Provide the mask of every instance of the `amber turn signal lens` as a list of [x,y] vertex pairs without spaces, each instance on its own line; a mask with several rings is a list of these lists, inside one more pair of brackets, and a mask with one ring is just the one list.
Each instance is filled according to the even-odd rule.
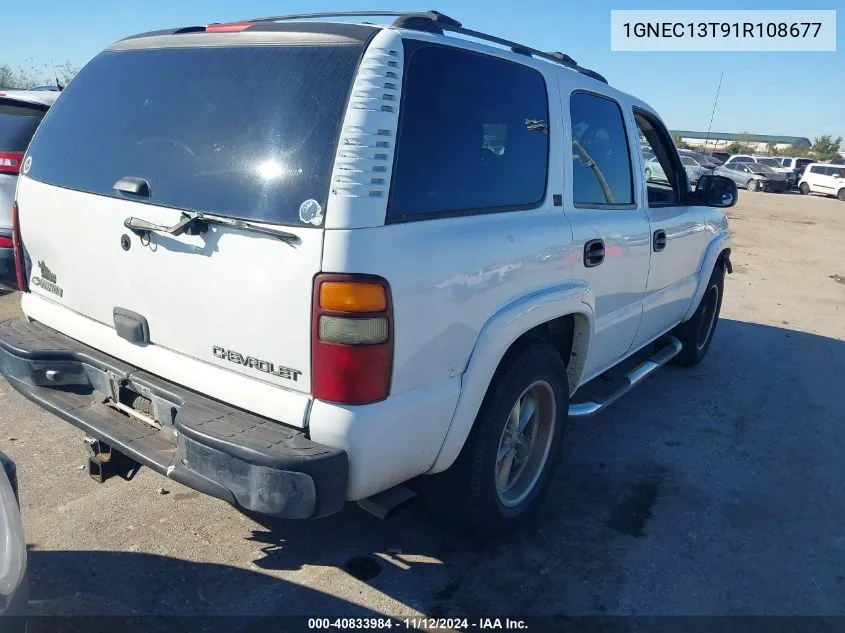
[[384,288],[378,284],[355,282],[339,282],[327,281],[320,284],[320,308],[328,310],[359,313],[370,312],[378,312],[385,311],[387,307],[387,301]]

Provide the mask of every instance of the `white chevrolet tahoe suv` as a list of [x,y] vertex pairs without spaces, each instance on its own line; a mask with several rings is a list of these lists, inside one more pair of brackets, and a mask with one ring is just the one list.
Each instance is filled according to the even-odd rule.
[[[559,455],[567,419],[594,414],[669,359],[688,366],[702,360],[718,320],[725,272],[730,270],[726,208],[736,202],[736,185],[724,177],[703,176],[693,191],[664,122],[647,104],[610,87],[603,78],[560,53],[546,53],[468,29],[440,13],[399,14],[389,26],[286,16],[149,33],[121,40],[96,57],[70,82],[38,130],[23,162],[14,211],[17,273],[25,318],[0,324],[0,365],[12,387],[85,432],[91,447],[90,472],[99,481],[115,474],[129,478],[139,465],[249,511],[294,519],[336,513],[347,500],[382,510],[413,491],[481,535],[497,535],[523,522],[536,506]],[[660,161],[660,178],[645,182],[644,150]],[[620,374],[593,393],[587,383],[613,369]]]

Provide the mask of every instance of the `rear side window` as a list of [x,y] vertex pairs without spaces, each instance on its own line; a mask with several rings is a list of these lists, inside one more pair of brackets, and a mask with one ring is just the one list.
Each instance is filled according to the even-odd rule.
[[13,100],[0,98],[0,151],[24,152],[46,111],[47,107]]
[[361,44],[345,45],[164,49],[105,52],[94,59],[71,82],[44,122],[29,150],[33,162],[28,176],[43,182],[97,194],[114,195],[113,185],[123,177],[139,177],[148,180],[151,195],[142,202],[272,223],[299,224],[299,208],[306,199],[325,205],[338,135],[349,90],[362,48]]
[[[574,92],[570,100],[570,111],[572,127],[573,201],[575,205],[628,205],[634,203],[630,152],[621,110],[616,101],[590,93]],[[654,147],[644,146],[654,155]]]
[[538,206],[545,197],[549,142],[547,94],[544,79],[538,71],[520,64],[451,47],[422,44],[408,41],[406,45],[407,62],[400,119],[400,126],[390,202],[387,219],[394,222],[444,216],[532,208]]

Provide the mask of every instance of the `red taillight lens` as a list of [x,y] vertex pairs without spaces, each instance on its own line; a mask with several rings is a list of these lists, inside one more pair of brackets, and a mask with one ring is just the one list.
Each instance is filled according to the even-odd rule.
[[239,22],[237,23],[233,23],[211,24],[206,26],[205,30],[209,33],[241,32],[254,25],[254,22]]
[[393,323],[392,306],[388,284],[384,279],[368,275],[319,274],[315,279],[312,315],[312,391],[316,399],[343,404],[364,404],[383,400],[389,395],[393,360]]
[[13,248],[14,244],[13,239],[10,237],[4,236],[0,236],[0,248]]
[[8,152],[0,151],[0,173],[16,175],[20,173],[21,166],[23,162],[24,153],[14,152]]
[[18,204],[15,202],[12,209],[12,239],[14,251],[14,258],[17,284],[18,288],[21,292],[28,292],[26,281],[23,258],[23,250],[20,231],[19,214]]

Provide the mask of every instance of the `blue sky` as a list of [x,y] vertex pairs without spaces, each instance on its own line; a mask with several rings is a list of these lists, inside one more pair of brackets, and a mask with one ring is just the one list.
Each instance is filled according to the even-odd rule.
[[81,65],[113,41],[130,34],[162,28],[296,12],[390,8],[414,10],[435,8],[463,22],[466,26],[525,43],[541,50],[564,50],[582,64],[603,73],[613,85],[652,104],[672,129],[707,130],[720,72],[725,74],[712,130],[812,137],[824,133],[845,136],[845,46],[841,16],[837,15],[837,52],[794,53],[664,53],[610,52],[610,9],[834,9],[845,6],[840,0],[813,0],[797,3],[792,0],[701,0],[682,2],[678,0],[519,0],[426,0],[419,5],[403,0],[353,2],[289,0],[119,0],[47,0],[24,2],[7,0],[3,5],[3,35],[0,39],[0,62],[15,66],[31,57],[36,64],[69,61]]

